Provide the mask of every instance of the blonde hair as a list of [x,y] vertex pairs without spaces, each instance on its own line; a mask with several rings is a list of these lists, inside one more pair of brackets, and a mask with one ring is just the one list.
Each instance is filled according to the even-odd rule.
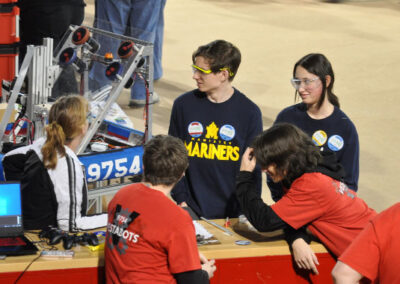
[[67,142],[73,140],[76,136],[81,135],[82,127],[86,122],[86,118],[88,110],[88,102],[84,97],[77,95],[71,95],[58,98],[56,102],[52,106],[49,113],[49,123],[46,127],[47,139],[41,151],[43,156],[43,161],[45,168],[54,169],[57,165],[57,153],[62,157],[66,155],[64,146]]

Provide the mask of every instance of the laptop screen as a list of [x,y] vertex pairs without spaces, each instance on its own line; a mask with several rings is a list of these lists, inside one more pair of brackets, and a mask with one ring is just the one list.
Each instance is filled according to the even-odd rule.
[[23,230],[22,214],[21,201],[21,190],[19,182],[0,182],[0,237],[9,236],[16,236],[22,234]]

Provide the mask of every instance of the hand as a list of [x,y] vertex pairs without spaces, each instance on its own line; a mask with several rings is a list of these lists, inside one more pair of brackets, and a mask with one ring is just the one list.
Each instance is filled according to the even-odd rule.
[[215,271],[216,271],[215,260],[209,260],[211,261],[206,260],[206,262],[202,264],[202,270],[206,271],[208,274],[210,280],[213,276]]
[[199,255],[201,264],[203,264],[207,262],[208,262],[208,260],[203,254],[199,252]]
[[183,207],[188,207],[187,203],[184,201],[179,204],[178,205],[178,206]]
[[242,156],[240,171],[245,171],[252,172],[254,169],[256,165],[256,158],[254,157],[253,148],[248,147]]
[[294,259],[296,263],[299,268],[304,269],[312,270],[314,274],[318,275],[319,273],[316,267],[319,263],[317,258],[315,254],[310,247],[302,238],[298,238],[292,243],[293,255]]

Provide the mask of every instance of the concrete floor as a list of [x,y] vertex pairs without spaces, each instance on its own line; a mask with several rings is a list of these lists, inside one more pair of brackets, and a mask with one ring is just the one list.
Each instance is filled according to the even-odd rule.
[[[399,97],[400,73],[400,1],[368,1],[364,0],[344,1],[338,5],[315,0],[168,0],[165,10],[165,33],[163,57],[164,75],[155,85],[155,90],[161,95],[161,101],[153,109],[153,134],[167,134],[170,112],[174,99],[182,93],[195,87],[190,66],[191,62],[191,54],[198,46],[216,39],[225,39],[238,46],[242,54],[242,63],[233,85],[259,105],[263,114],[264,128],[269,128],[280,110],[294,103],[294,91],[289,81],[294,63],[301,57],[312,52],[324,53],[332,63],[336,78],[334,91],[339,97],[342,110],[350,117],[357,127],[361,147],[360,166],[359,195],[372,207],[380,211],[399,201],[400,197],[397,181],[400,168],[400,153],[398,145],[400,138],[400,101]],[[135,128],[140,130],[143,126],[141,120],[143,110],[131,109],[127,106],[129,99],[129,92],[124,92],[118,100],[119,104],[135,123]],[[85,24],[93,24],[93,0],[87,0]],[[269,195],[265,187],[263,197],[269,203]]]

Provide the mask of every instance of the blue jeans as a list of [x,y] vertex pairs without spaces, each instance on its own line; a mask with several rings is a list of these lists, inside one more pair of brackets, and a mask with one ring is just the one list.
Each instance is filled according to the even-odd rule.
[[[162,77],[162,68],[161,64],[163,37],[164,31],[164,18],[163,11],[167,0],[96,0],[96,15],[94,26],[97,28],[115,33],[151,42],[154,44],[153,60],[154,64],[154,81]],[[138,79],[131,89],[131,99],[144,100],[146,94],[143,81]],[[101,55],[105,52],[113,52],[115,57],[118,46],[111,39],[100,40],[101,48],[99,52]],[[94,69],[91,75],[95,74],[96,80],[100,83],[109,81],[105,78],[104,71],[99,68],[92,68]]]

